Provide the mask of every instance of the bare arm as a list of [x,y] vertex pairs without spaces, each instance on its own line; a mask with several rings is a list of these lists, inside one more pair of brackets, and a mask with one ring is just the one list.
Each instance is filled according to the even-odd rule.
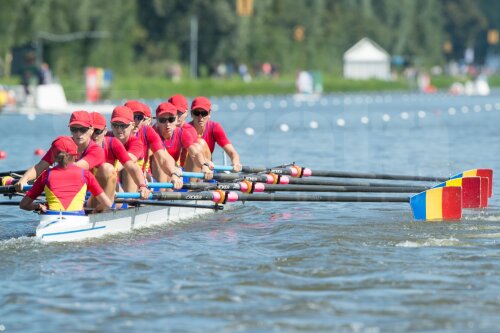
[[40,160],[37,164],[27,170],[24,174],[15,185],[16,190],[20,192],[22,191],[23,186],[27,185],[28,182],[35,179],[39,177],[42,172],[48,169],[50,165],[46,161],[42,160]]
[[[169,155],[165,149],[160,149],[153,154],[153,156],[156,160],[161,169],[171,178],[175,189],[179,189],[182,187],[183,183],[181,175],[182,171],[176,166],[175,161],[170,154]],[[174,173],[179,175],[180,176],[174,175]]]
[[128,174],[131,176],[134,182],[138,187],[140,191],[142,200],[143,199],[147,199],[149,197],[150,193],[149,189],[146,187],[141,187],[141,185],[146,184],[146,183],[143,172],[142,171],[136,163],[130,160],[123,165]]
[[240,162],[240,158],[239,155],[232,144],[228,144],[224,146],[223,149],[227,155],[228,155],[231,160],[233,167],[234,171],[238,172],[241,171],[242,166],[241,166]]
[[112,202],[104,192],[103,192],[97,196],[96,199],[98,200],[99,204],[96,209],[97,211],[101,211],[106,210],[111,208],[113,203]]
[[37,203],[34,203],[34,200],[29,197],[25,196],[24,196],[20,203],[19,207],[24,210],[32,211],[35,210],[40,209],[42,212],[46,212],[47,211],[47,207],[45,205]]

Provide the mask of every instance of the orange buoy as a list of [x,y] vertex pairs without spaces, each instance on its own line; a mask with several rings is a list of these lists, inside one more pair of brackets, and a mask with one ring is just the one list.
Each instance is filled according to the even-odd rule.
[[0,160],[5,159],[6,159],[7,155],[5,151],[0,150]]
[[34,155],[40,156],[45,154],[45,151],[43,149],[39,148],[37,148],[36,150],[35,148]]

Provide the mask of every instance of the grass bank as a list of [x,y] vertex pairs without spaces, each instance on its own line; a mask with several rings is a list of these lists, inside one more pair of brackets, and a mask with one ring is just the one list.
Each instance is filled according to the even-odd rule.
[[[208,96],[223,96],[273,94],[293,94],[295,90],[295,76],[283,76],[275,78],[256,77],[250,82],[244,82],[238,77],[227,79],[204,78],[196,80],[190,79],[184,79],[177,83],[162,77],[132,77],[116,75],[110,90],[106,92],[105,97],[113,100],[118,99],[136,99],[141,98],[152,99],[157,98],[164,99],[172,94],[179,93],[189,96],[203,95]],[[366,80],[349,80],[336,76],[323,75],[323,89],[325,93],[340,92],[411,90],[416,89],[416,83],[401,79],[394,81]],[[72,101],[81,101],[85,99],[85,87],[83,78],[63,77],[61,81],[68,99]],[[432,77],[432,83],[440,89],[447,89],[458,79],[446,76]],[[500,87],[500,74],[489,78],[490,86]],[[0,79],[0,84],[20,84],[19,80],[14,78],[9,80]]]

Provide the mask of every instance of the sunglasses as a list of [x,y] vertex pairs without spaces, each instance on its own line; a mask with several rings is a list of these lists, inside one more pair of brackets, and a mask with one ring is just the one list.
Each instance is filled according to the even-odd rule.
[[198,116],[202,115],[200,116],[205,117],[209,115],[209,112],[207,111],[201,111],[196,110],[192,111],[192,113],[194,116]]
[[71,133],[75,133],[79,132],[83,134],[87,133],[90,128],[88,127],[70,127],[70,129]]
[[104,131],[105,129],[100,130],[98,129],[94,129],[94,134],[97,135],[101,135]]
[[114,129],[121,129],[123,130],[129,127],[130,125],[131,124],[117,123],[113,123],[111,124]]
[[147,118],[145,116],[141,114],[136,114],[138,115],[134,115],[134,120],[138,121],[142,121]]
[[174,116],[166,118],[159,118],[157,119],[159,123],[163,124],[167,122],[167,120],[170,124],[171,123],[175,122],[177,118]]

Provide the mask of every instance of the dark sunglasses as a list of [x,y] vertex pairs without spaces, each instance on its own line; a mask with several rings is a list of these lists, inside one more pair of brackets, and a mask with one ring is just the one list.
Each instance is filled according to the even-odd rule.
[[113,123],[111,124],[114,129],[122,129],[122,130],[127,128],[131,125],[130,124],[118,123]]
[[201,111],[196,110],[192,111],[192,113],[194,116],[198,116],[202,115],[200,116],[205,117],[209,115],[209,112],[207,111]]
[[70,127],[70,129],[71,133],[75,133],[79,132],[83,134],[87,133],[90,128],[88,127]]
[[138,121],[142,121],[146,118],[145,116],[141,114],[136,114],[138,115],[134,115],[134,120]]
[[104,131],[105,129],[100,130],[98,129],[94,129],[94,134],[97,135],[101,135]]
[[175,122],[177,118],[174,116],[166,118],[159,118],[157,119],[159,123],[163,124],[167,122],[167,120],[170,124],[171,123]]

